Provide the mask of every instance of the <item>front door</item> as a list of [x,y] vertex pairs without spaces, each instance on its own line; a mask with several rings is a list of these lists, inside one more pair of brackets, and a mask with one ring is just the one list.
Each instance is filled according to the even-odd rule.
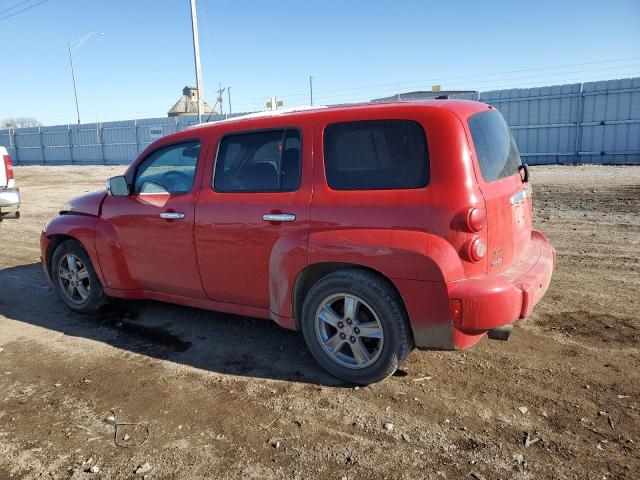
[[[199,182],[195,180],[200,154],[205,155],[199,139],[159,148],[146,157],[139,165],[135,173],[131,194],[127,196],[107,196],[103,203],[101,216],[113,229],[128,271],[127,276],[132,280],[126,287],[190,297],[205,298],[198,271],[193,237],[194,213]],[[116,288],[123,288],[118,285],[112,285]]]
[[218,145],[214,172],[205,173],[202,189],[197,203],[195,232],[197,252],[203,284],[207,296],[210,300],[266,309],[270,307],[270,282],[283,281],[283,270],[292,271],[306,265],[311,195],[312,120],[308,119],[282,128],[272,123],[265,129],[248,132],[231,133],[211,140],[213,145]]

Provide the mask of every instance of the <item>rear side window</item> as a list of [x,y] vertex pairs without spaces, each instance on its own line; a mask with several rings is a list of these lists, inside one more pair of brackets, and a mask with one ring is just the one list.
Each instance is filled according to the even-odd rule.
[[219,147],[215,170],[214,187],[216,191],[225,192],[270,192],[293,191],[297,190],[300,184],[301,164],[301,136],[299,131],[294,129],[282,129],[248,133],[227,136],[222,139]]
[[425,187],[429,179],[429,161],[426,137],[421,126],[414,121],[400,120],[377,120],[329,124],[324,131],[324,155],[326,176],[328,184],[332,189],[339,190],[412,189]]
[[514,139],[504,119],[500,113],[494,110],[482,112],[474,115],[469,118],[468,122],[483,178],[488,182],[498,180],[518,173],[518,168],[521,164],[520,156]]

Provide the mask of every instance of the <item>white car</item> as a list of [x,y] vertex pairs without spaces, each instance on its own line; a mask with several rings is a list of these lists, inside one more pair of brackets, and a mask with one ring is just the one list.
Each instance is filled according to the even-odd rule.
[[19,190],[15,185],[12,161],[5,147],[0,146],[0,222],[4,219],[11,218],[15,219],[19,218],[20,194]]

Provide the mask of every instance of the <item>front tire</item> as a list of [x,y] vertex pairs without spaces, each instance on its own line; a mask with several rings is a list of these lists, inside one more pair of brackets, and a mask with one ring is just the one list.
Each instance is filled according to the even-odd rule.
[[67,240],[58,246],[53,253],[50,270],[52,282],[62,301],[74,312],[83,314],[94,313],[106,302],[106,297],[87,253],[80,243],[75,240]]
[[309,291],[304,301],[302,311],[302,328],[305,340],[312,355],[323,368],[335,377],[348,382],[365,385],[379,381],[393,374],[402,364],[411,350],[411,340],[403,308],[397,294],[388,283],[373,273],[365,270],[349,269],[332,273],[318,281]]

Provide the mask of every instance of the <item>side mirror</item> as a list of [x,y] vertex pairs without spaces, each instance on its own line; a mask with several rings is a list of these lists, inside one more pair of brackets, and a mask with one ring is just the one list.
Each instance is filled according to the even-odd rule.
[[116,176],[108,179],[107,182],[107,194],[114,196],[128,196],[130,192],[129,186],[125,177],[123,176]]

